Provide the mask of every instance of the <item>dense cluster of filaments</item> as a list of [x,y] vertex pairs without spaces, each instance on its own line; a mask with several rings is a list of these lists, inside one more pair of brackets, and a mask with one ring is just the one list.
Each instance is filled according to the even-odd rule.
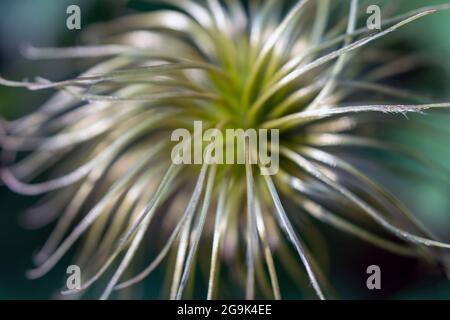
[[[2,147],[6,160],[24,154],[1,170],[1,180],[10,188],[24,195],[49,194],[25,215],[26,223],[35,228],[56,220],[56,228],[35,258],[36,267],[27,274],[32,278],[41,277],[51,270],[75,244],[80,243],[76,263],[82,268],[84,281],[81,288],[63,293],[80,295],[99,281],[106,281],[102,298],[141,282],[161,264],[169,276],[168,297],[181,298],[194,283],[194,276],[204,277],[205,297],[242,297],[231,290],[237,285],[248,299],[262,296],[278,299],[282,297],[278,276],[282,271],[307,292],[312,288],[318,298],[325,298],[328,285],[321,269],[325,251],[312,221],[317,220],[397,254],[422,258],[441,264],[449,245],[436,240],[393,195],[343,156],[332,151],[344,145],[347,150],[364,147],[403,153],[420,161],[413,153],[357,133],[359,125],[380,119],[376,114],[417,112],[431,108],[448,107],[448,103],[438,104],[410,92],[383,85],[383,80],[408,69],[414,62],[373,48],[373,42],[420,18],[448,9],[448,5],[428,8],[384,19],[381,30],[369,30],[361,22],[367,3],[363,1],[307,1],[252,0],[245,4],[238,0],[220,1],[166,0],[161,10],[129,16],[94,26],[85,31],[88,46],[59,49],[29,47],[24,51],[27,56],[34,59],[89,58],[103,60],[75,79],[54,82],[39,77],[33,82],[16,82],[0,78],[1,84],[34,90],[53,89],[58,91],[38,111],[14,121],[2,123]],[[279,129],[280,133],[279,149],[280,169],[276,175],[261,175],[259,165],[249,161],[252,150],[247,150],[244,165],[174,165],[171,160],[171,132],[179,127],[193,131],[193,121],[202,121],[205,128]],[[359,103],[353,99],[355,92],[394,104]],[[374,224],[370,230],[359,225],[357,221]],[[151,257],[151,262],[142,270],[138,269]]]

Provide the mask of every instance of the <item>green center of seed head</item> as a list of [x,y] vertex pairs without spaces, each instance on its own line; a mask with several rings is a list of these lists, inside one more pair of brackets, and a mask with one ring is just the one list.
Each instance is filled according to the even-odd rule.
[[240,172],[243,165],[247,164],[259,166],[263,166],[268,169],[268,175],[277,174],[279,163],[278,157],[279,153],[279,132],[275,129],[257,129],[250,128],[246,129],[220,126],[216,127],[206,127],[202,121],[194,121],[192,130],[184,129],[178,129],[173,132],[170,140],[177,143],[172,150],[172,160],[174,164],[196,165],[205,164],[211,164],[220,165],[223,167],[238,166]]

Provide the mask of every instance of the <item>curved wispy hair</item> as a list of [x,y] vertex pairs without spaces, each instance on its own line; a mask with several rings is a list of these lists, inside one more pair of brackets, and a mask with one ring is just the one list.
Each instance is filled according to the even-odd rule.
[[[204,297],[215,298],[227,291],[227,296],[251,298],[257,297],[282,298],[282,290],[278,278],[280,271],[290,275],[306,292],[312,288],[319,299],[330,297],[325,274],[321,269],[325,249],[312,221],[317,220],[391,252],[446,266],[445,259],[450,245],[437,240],[391,192],[364,171],[368,164],[376,164],[378,169],[393,173],[369,153],[360,153],[360,149],[370,149],[404,156],[437,170],[438,165],[404,146],[380,140],[361,128],[391,117],[398,121],[407,121],[392,114],[420,113],[429,109],[450,107],[450,103],[439,103],[421,95],[386,85],[385,80],[415,67],[420,59],[416,56],[398,56],[372,43],[415,21],[450,8],[446,5],[431,7],[383,18],[381,31],[365,28],[367,1],[307,1],[251,0],[245,5],[239,0],[219,1],[165,0],[160,10],[129,16],[93,26],[84,32],[89,46],[58,49],[27,47],[24,54],[34,59],[91,58],[104,60],[74,79],[54,82],[40,77],[31,82],[17,82],[0,78],[0,84],[33,90],[54,89],[58,91],[38,111],[17,120],[2,123],[2,149],[9,159],[16,154],[25,155],[1,170],[1,179],[10,189],[25,195],[49,194],[25,216],[31,226],[42,226],[57,219],[55,230],[35,258],[36,268],[27,273],[31,279],[47,274],[75,244],[82,243],[75,262],[82,267],[84,281],[81,289],[63,293],[79,295],[99,280],[108,279],[100,298],[107,299],[114,291],[127,288],[146,279],[162,262],[169,277],[168,298],[185,298],[197,272],[205,280]],[[173,165],[171,159],[171,132],[179,127],[192,131],[194,120],[201,120],[206,128],[234,128],[279,129],[281,133],[279,146],[280,170],[275,176],[261,175],[257,164],[252,166],[248,150],[245,165]],[[148,259],[150,264],[141,270],[135,270]],[[231,284],[221,278],[235,279]]]

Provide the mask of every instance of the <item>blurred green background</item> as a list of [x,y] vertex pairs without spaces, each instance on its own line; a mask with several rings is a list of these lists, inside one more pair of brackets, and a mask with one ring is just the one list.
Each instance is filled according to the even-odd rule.
[[[126,13],[151,8],[149,4],[141,1],[101,0],[1,0],[0,5],[0,74],[9,79],[22,79],[39,75],[52,79],[64,79],[87,66],[78,60],[50,61],[28,61],[20,55],[20,45],[27,44],[45,47],[71,45],[79,43],[80,31],[68,31],[65,26],[67,5],[78,4],[82,12],[82,27],[93,22],[107,20]],[[397,257],[376,249],[330,229],[322,227],[326,240],[334,244],[330,251],[332,264],[330,275],[342,298],[450,299],[450,284],[442,275],[431,272],[415,260]],[[0,299],[49,299],[65,277],[64,263],[59,264],[50,274],[39,280],[27,280],[24,275],[26,270],[32,266],[31,259],[33,252],[44,243],[51,227],[40,230],[26,230],[20,226],[20,214],[35,202],[37,198],[18,196],[0,185]],[[443,70],[420,74],[420,89],[449,99],[450,86],[447,80],[450,73],[450,12],[444,12],[422,20],[407,27],[392,37],[404,46],[430,54]],[[403,185],[394,185],[398,193],[418,217],[445,240],[450,242],[450,205],[448,190],[437,190],[436,186],[419,182],[408,188]],[[52,92],[29,92],[25,90],[0,87],[0,114],[7,119],[13,119],[38,107]],[[406,136],[398,135],[394,139],[405,140],[421,148],[446,166],[450,161],[449,132],[448,136],[443,139],[443,144],[431,145],[421,139],[412,141]],[[372,264],[380,265],[383,273],[381,292],[369,292],[365,287],[366,267]],[[399,5],[399,11],[404,12],[414,8],[447,2],[445,1],[413,0],[391,0]],[[143,298],[159,298],[153,289],[143,291]],[[450,129],[449,116],[437,120],[443,128]],[[289,298],[299,297],[292,293]]]

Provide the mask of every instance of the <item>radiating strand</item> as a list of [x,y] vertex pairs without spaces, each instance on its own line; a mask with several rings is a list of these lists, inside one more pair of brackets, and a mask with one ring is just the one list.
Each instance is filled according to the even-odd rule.
[[318,44],[322,42],[322,38],[325,32],[327,26],[330,9],[330,0],[319,0],[315,2],[317,2],[316,17],[314,21],[314,25],[311,32],[311,42],[314,44]]
[[248,106],[250,101],[250,97],[260,71],[263,64],[267,57],[268,53],[272,50],[274,46],[280,39],[284,32],[289,26],[298,16],[301,13],[305,6],[310,0],[300,0],[291,10],[281,23],[277,26],[276,30],[272,33],[268,40],[264,43],[262,48],[253,67],[252,66],[251,72],[246,82],[246,85],[242,97],[242,101],[241,101],[244,106]]
[[[175,300],[177,292],[179,287],[185,261],[189,244],[190,239],[190,235],[192,227],[192,221],[195,216],[190,216],[186,223],[180,232],[179,242],[176,255],[175,263],[172,274],[172,280],[169,293],[169,300]],[[171,268],[167,270],[168,274],[172,268]]]
[[[316,108],[319,103],[324,99],[335,89],[337,82],[337,78],[343,70],[345,66],[348,61],[348,54],[344,52],[337,60],[332,70],[331,71],[331,75],[324,87],[316,97],[312,103],[305,110],[310,110]],[[353,33],[356,27],[358,11],[358,0],[351,0],[350,8],[350,12],[348,22],[347,31],[347,35]],[[344,42],[344,47],[349,45],[353,39],[349,36]]]
[[[290,195],[299,206],[318,220],[331,226],[341,231],[351,235],[385,250],[387,250],[395,254],[412,257],[418,257],[418,250],[411,247],[390,241],[378,236],[335,214],[327,210],[317,202],[301,197],[297,194]],[[295,177],[291,176],[286,176],[286,180],[293,189],[298,191],[303,194],[302,181]]]
[[400,238],[416,244],[420,244],[428,246],[444,248],[450,249],[450,244],[444,243],[414,235],[406,231],[400,229],[393,225],[384,218],[372,207],[366,203],[342,185],[335,183],[330,179],[318,168],[305,158],[294,152],[282,146],[281,150],[282,154],[295,163],[301,168],[317,179],[330,187],[342,195],[360,208],[375,221],[388,231]]
[[49,194],[41,198],[36,204],[29,208],[25,210],[23,214],[19,218],[21,226],[27,229],[38,229],[48,225],[49,224],[59,217],[61,212],[73,195],[69,190],[60,191],[55,197],[55,194]]
[[37,264],[42,264],[51,254],[55,250],[79,212],[80,209],[83,205],[88,195],[91,193],[95,186],[95,184],[105,172],[111,163],[109,162],[105,162],[95,167],[93,171],[91,171],[86,180],[80,186],[63,212],[56,225],[53,229],[42,248],[34,255],[34,262]]
[[[70,127],[66,128],[65,132],[59,133],[50,137],[6,137],[3,146],[6,149],[18,151],[32,150],[36,149],[52,151],[65,148],[88,141],[103,134],[109,130],[120,121],[133,116],[136,112],[135,108],[126,108],[108,117],[101,117],[94,123],[90,123],[86,127],[70,129]],[[79,120],[78,125],[84,122],[80,121]]]
[[107,149],[75,170],[63,176],[49,180],[48,181],[34,184],[27,184],[17,179],[10,169],[4,168],[0,171],[1,175],[1,180],[11,189],[19,193],[29,195],[37,195],[68,186],[79,181],[87,175],[88,175],[91,170],[100,163],[113,157],[133,140],[137,136],[141,134],[155,123],[155,118],[149,118],[128,131],[122,136],[112,143]]
[[213,237],[211,257],[209,277],[208,281],[208,285],[207,300],[211,300],[214,295],[214,284],[216,280],[217,274],[217,265],[219,261],[219,251],[223,236],[226,227],[225,206],[229,185],[228,179],[226,182],[222,182],[218,198],[214,228]]
[[[271,177],[268,175],[264,175],[264,177],[275,207],[276,216],[282,229],[286,234],[286,235],[295,248],[305,268],[311,283],[317,295],[321,300],[325,299],[316,276],[310,264],[309,259],[302,245],[285,212],[280,199],[279,198]],[[263,170],[265,169],[262,167],[260,168]]]
[[112,199],[115,199],[123,190],[149,162],[153,158],[154,154],[151,152],[147,152],[139,161],[128,173],[113,184],[104,197],[92,208],[52,255],[40,266],[27,272],[27,276],[31,278],[38,278],[44,275],[54,267],[54,266],[78,239],[95,221],[103,212],[105,207],[109,205]]
[[246,237],[247,246],[246,251],[247,278],[246,281],[246,300],[253,300],[255,296],[255,266],[256,244],[257,236],[256,234],[257,230],[255,214],[255,197],[254,195],[255,189],[251,163],[252,163],[253,150],[250,150],[250,143],[248,139],[246,139],[245,150],[246,157],[245,166],[246,178],[247,200],[247,214]]
[[342,147],[346,146],[355,147],[366,148],[384,151],[400,155],[414,161],[427,169],[431,169],[431,173],[446,173],[443,175],[435,174],[435,177],[446,186],[450,183],[450,172],[448,168],[440,164],[425,154],[421,154],[413,149],[397,143],[377,140],[373,138],[358,136],[343,134],[309,134],[305,140],[305,144],[317,146],[338,146]]
[[[115,249],[109,256],[107,260],[95,274],[87,281],[82,285],[80,289],[64,291],[63,294],[71,294],[88,289],[105,273],[115,260],[120,253],[125,249],[131,239],[135,239],[130,248],[132,249],[124,258],[123,263],[123,267],[118,269],[116,278],[114,280],[114,285],[109,285],[103,294],[109,295],[122,274],[123,270],[133,256],[143,236],[143,232],[142,230],[147,228],[147,225],[152,219],[161,202],[166,198],[173,188],[172,182],[178,171],[175,169],[169,169],[163,178],[149,203],[142,211],[131,227],[119,241]],[[139,232],[139,237],[137,237],[137,232]]]
[[413,223],[426,237],[436,238],[414,215],[393,195],[387,190],[353,166],[349,163],[329,153],[318,149],[307,147],[302,147],[299,151],[300,153],[308,156],[316,160],[324,163],[330,166],[339,168],[350,174],[368,186],[369,190],[371,190],[382,195],[386,199],[409,221]]
[[298,125],[303,124],[321,119],[332,117],[338,115],[367,112],[379,112],[388,114],[391,113],[395,114],[396,113],[402,114],[420,112],[430,109],[446,108],[450,107],[450,102],[445,102],[443,103],[412,105],[402,105],[398,104],[390,105],[376,105],[356,106],[326,107],[316,110],[298,112],[278,119],[268,121],[263,124],[263,128],[282,128],[284,129]]
[[409,23],[428,15],[435,13],[437,11],[431,10],[430,11],[426,11],[414,16],[399,23],[390,28],[352,43],[317,59],[305,65],[294,70],[275,83],[254,102],[250,108],[250,113],[253,118],[256,115],[268,100],[281,89],[290,84],[304,74],[332,60],[337,58],[343,54],[353,51],[370,43],[388,34]]
[[264,255],[266,263],[269,273],[273,294],[274,300],[281,300],[281,295],[278,278],[274,262],[271,248],[268,240],[268,236],[265,224],[263,215],[261,211],[261,206],[257,197],[255,199],[255,209],[257,226],[259,237],[261,241],[263,247]]
[[74,79],[55,82],[50,81],[39,76],[35,82],[23,81],[12,81],[0,77],[0,84],[11,87],[22,87],[31,90],[40,90],[72,86],[87,86],[96,84],[100,82],[111,81],[124,80],[128,77],[135,80],[137,76],[146,77],[150,75],[159,75],[175,71],[194,69],[206,70],[217,74],[223,77],[227,77],[222,70],[211,64],[191,61],[181,61],[179,62],[169,63],[152,66],[147,66],[136,68],[131,68],[117,71],[113,71],[103,74],[93,74],[91,71],[90,75],[85,75]]
[[150,265],[137,275],[130,279],[122,283],[118,284],[115,288],[115,290],[120,290],[133,285],[141,281],[147,277],[161,262],[165,257],[169,251],[180,232],[187,222],[187,221],[191,219],[194,214],[204,187],[204,183],[207,169],[207,163],[203,164],[203,165],[191,198],[179,222],[171,234],[165,245],[156,258],[152,262]]
[[[335,38],[325,41],[310,49],[302,55],[298,57],[295,57],[286,64],[274,78],[274,79],[278,80],[299,66],[304,59],[309,56],[313,54],[321,51],[331,47],[340,43],[349,37],[353,38],[360,35],[366,34],[374,31],[367,28],[368,27],[363,27],[350,34],[344,34]],[[421,13],[427,11],[432,10],[436,10],[436,12],[442,12],[440,11],[450,10],[450,4],[446,4],[444,5],[430,6],[408,12],[404,14],[399,15],[395,17],[382,20],[381,24],[382,28],[388,25],[397,23]]]
[[153,215],[149,213],[142,222],[134,237],[131,241],[131,243],[126,253],[119,266],[110,280],[107,286],[101,295],[100,300],[104,300],[108,299],[114,288],[117,283],[124,272],[131,262],[148,228],[149,223],[152,219]]
[[80,58],[86,58],[110,56],[132,53],[138,54],[140,51],[143,55],[146,52],[142,49],[124,45],[98,45],[73,47],[55,48],[39,48],[29,45],[23,48],[24,55],[29,59],[53,59]]
[[206,188],[202,207],[200,211],[198,221],[192,232],[192,238],[189,250],[184,267],[183,273],[181,279],[176,296],[176,300],[181,300],[183,292],[188,280],[192,267],[192,263],[195,255],[198,251],[198,247],[203,230],[209,208],[213,190],[216,173],[216,166],[212,165],[210,169],[209,176],[206,184]]

